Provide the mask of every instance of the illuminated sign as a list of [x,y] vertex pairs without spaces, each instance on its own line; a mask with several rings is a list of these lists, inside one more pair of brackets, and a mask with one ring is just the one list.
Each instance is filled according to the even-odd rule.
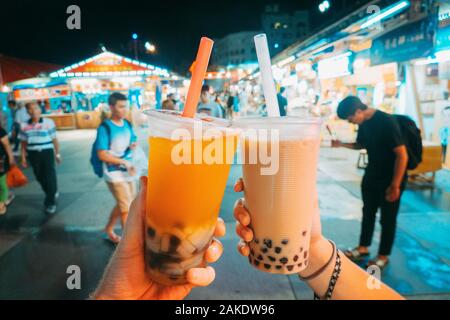
[[351,69],[351,58],[353,54],[352,52],[346,52],[345,54],[339,55],[335,57],[322,60],[318,62],[318,75],[319,79],[324,79],[335,78],[352,74]]
[[168,70],[161,68],[142,62],[128,58],[107,51],[98,55],[74,64],[65,68],[56,71],[50,74],[51,77],[94,77],[117,76],[144,76],[142,75],[170,77]]
[[384,64],[394,62],[402,62],[428,56],[432,53],[434,44],[434,37],[436,33],[436,25],[433,17],[429,17],[401,27],[381,36],[374,40],[371,50],[371,57],[372,65]]

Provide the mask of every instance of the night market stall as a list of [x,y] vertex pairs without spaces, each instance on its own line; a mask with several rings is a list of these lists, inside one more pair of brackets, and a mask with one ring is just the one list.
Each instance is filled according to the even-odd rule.
[[164,95],[170,92],[170,87],[178,87],[177,82],[182,82],[182,78],[166,69],[125,57],[108,51],[105,51],[95,56],[50,73],[49,78],[39,78],[29,79],[19,83],[10,84],[15,99],[22,102],[31,101],[37,101],[41,106],[45,116],[53,119],[58,129],[76,129],[97,128],[108,109],[107,102],[108,96],[113,92],[120,92],[128,96],[130,108],[158,108],[161,104]]

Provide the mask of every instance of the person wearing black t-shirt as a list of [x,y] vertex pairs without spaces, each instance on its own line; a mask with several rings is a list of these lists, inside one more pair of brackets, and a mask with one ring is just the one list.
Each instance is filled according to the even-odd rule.
[[395,237],[397,216],[399,209],[401,196],[405,188],[407,180],[407,172],[408,154],[398,123],[394,117],[381,111],[368,107],[357,97],[349,96],[340,103],[337,110],[338,117],[359,126],[356,143],[343,143],[338,140],[332,141],[332,147],[344,147],[355,150],[367,149],[369,162],[364,175],[361,186],[363,205],[363,212],[362,225],[359,246],[353,249],[345,251],[346,256],[354,260],[360,260],[369,255],[369,249],[372,240],[376,218],[376,213],[380,207],[381,213],[381,238],[378,255],[375,259],[369,261],[369,265],[376,265],[382,269],[387,265]]

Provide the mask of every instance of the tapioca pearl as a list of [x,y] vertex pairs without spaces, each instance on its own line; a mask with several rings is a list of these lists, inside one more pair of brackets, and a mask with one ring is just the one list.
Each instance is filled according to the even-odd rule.
[[277,265],[274,267],[278,270],[281,270],[282,268],[282,266],[281,265]]
[[298,254],[297,256],[296,254],[293,259],[294,262],[297,262],[299,258]]
[[303,247],[300,247],[299,251],[300,253],[303,252]]
[[274,257],[270,256],[268,256],[268,259],[273,262],[277,261],[276,260]]
[[289,241],[288,239],[284,239],[280,242],[284,245],[286,245],[290,242]]
[[306,260],[304,262],[305,267],[310,263],[308,262],[310,261]]
[[282,264],[287,264],[288,262],[288,258],[284,257],[279,260]]
[[260,240],[255,238],[254,241],[256,244],[259,244],[260,241],[258,241]]
[[260,265],[260,261],[259,261],[255,259],[253,262],[255,266],[259,266]]
[[271,265],[269,264],[264,264],[264,268],[268,270],[271,269]]
[[262,249],[261,247],[261,252],[265,254],[268,253],[268,248],[264,247]]
[[293,265],[288,265],[287,268],[288,271],[292,271],[294,267]]
[[268,248],[272,248],[272,240],[268,239],[264,239],[263,241],[264,245]]
[[305,229],[302,233],[302,236],[306,236],[307,235],[307,231]]
[[263,256],[261,255],[260,254],[257,258],[257,260],[262,261],[263,260]]
[[152,227],[148,227],[147,229],[147,233],[150,238],[153,239],[156,233],[156,232]]
[[274,249],[277,254],[280,254],[282,250],[282,248],[280,247],[275,247],[275,249]]
[[176,252],[177,249],[181,243],[181,241],[177,236],[173,236],[173,234],[170,238],[169,247],[169,252],[174,253],[172,252]]
[[308,255],[308,251],[306,250],[303,255],[304,259],[306,259]]
[[296,266],[301,267],[302,267],[302,263],[300,263]]

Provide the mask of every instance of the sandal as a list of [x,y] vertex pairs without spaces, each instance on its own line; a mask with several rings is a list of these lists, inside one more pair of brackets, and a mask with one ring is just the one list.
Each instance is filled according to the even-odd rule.
[[365,253],[361,253],[358,249],[359,248],[355,248],[353,249],[349,249],[344,251],[345,256],[351,260],[354,261],[358,261],[363,259],[368,256],[369,256],[369,252]]
[[367,267],[373,266],[377,266],[382,272],[389,263],[389,259],[383,260],[385,259],[380,259],[377,257],[378,258],[369,261],[367,265]]

